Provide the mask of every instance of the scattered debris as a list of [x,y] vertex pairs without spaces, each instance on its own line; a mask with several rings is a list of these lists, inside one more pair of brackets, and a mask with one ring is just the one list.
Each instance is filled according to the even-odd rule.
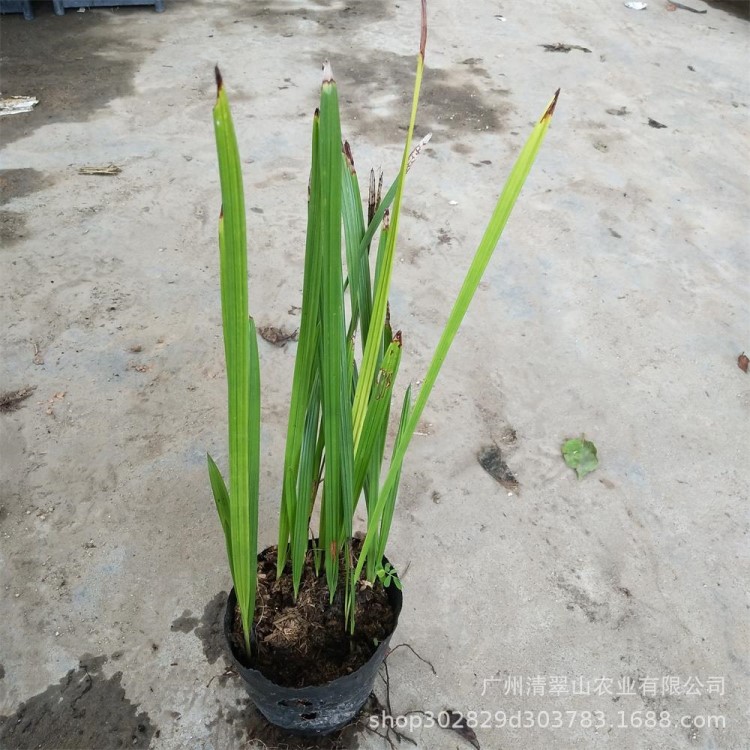
[[567,53],[573,50],[578,50],[587,53],[591,53],[591,49],[578,45],[571,45],[563,43],[558,43],[554,44],[543,44],[539,45],[549,52],[558,52]]
[[450,206],[454,206],[458,205],[458,202],[455,200],[450,200],[449,203]]
[[690,7],[678,2],[671,1],[667,2],[666,7],[667,11],[674,11],[678,9],[686,10],[687,11],[698,14],[707,14],[707,9],[700,10]]
[[141,364],[132,362],[128,364],[128,368],[137,372],[142,373],[147,372],[152,369],[152,366],[147,364]]
[[579,479],[583,479],[582,478],[596,469],[598,465],[597,449],[593,442],[587,440],[583,437],[566,440],[562,446],[562,455],[567,466],[575,470]]
[[648,118],[648,125],[653,128],[660,129],[667,128],[667,125],[664,124],[657,121],[652,118]]
[[648,6],[646,2],[624,2],[625,7],[635,10],[645,10]]
[[737,360],[738,366],[743,372],[748,373],[749,366],[750,364],[750,360],[744,352],[739,355]]
[[694,72],[695,72],[695,68],[691,65],[688,65],[687,68],[689,71]]
[[28,112],[30,112],[39,102],[38,98],[31,96],[11,96],[0,98],[0,116],[4,116]]
[[275,346],[282,347],[289,341],[297,341],[299,329],[296,329],[290,333],[274,326],[264,326],[257,328],[258,332],[264,340]]
[[624,116],[628,114],[628,109],[624,106],[617,108],[607,108],[606,113],[614,116]]
[[477,454],[477,459],[481,467],[491,476],[508,490],[515,491],[519,488],[519,484],[514,474],[507,464],[498,445],[495,443],[482,447]]
[[9,412],[14,411],[19,408],[21,403],[31,396],[32,393],[36,390],[36,386],[27,386],[16,390],[5,392],[0,395],[0,412]]
[[34,349],[34,356],[32,361],[36,365],[44,365],[44,358],[41,352],[39,345],[35,342],[31,341],[32,345]]
[[110,164],[106,166],[98,166],[82,167],[78,169],[78,174],[85,175],[96,175],[113,176],[121,173],[122,169],[118,166],[114,164]]
[[64,391],[55,393],[46,403],[46,414],[55,417],[54,408],[56,402],[64,399],[66,392]]
[[135,344],[130,346],[128,350],[132,353],[138,353],[142,352],[143,348],[141,344]]
[[623,236],[622,235],[618,233],[618,232],[611,228],[609,228],[609,231],[612,237],[619,239]]
[[477,750],[481,750],[481,746],[473,729],[469,727],[463,714],[454,710],[446,709],[443,713],[448,715],[449,722],[446,728],[457,733],[471,744]]

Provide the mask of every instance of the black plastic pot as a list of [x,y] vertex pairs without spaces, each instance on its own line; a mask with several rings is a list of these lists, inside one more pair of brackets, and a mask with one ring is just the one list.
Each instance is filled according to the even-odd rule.
[[378,671],[387,653],[391,636],[396,627],[402,606],[402,594],[394,584],[385,589],[394,612],[394,628],[390,635],[382,642],[369,660],[355,672],[322,685],[299,688],[291,688],[278,685],[267,678],[257,670],[243,666],[231,639],[236,605],[236,596],[233,588],[229,594],[224,619],[224,633],[233,665],[244,681],[247,692],[259,710],[269,722],[291,733],[314,736],[323,736],[343,727],[351,721],[365,703],[373,688]]

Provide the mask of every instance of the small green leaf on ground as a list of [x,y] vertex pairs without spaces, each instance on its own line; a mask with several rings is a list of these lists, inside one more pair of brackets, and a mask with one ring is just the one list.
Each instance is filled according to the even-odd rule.
[[583,437],[566,440],[562,446],[562,454],[567,466],[576,470],[579,480],[596,469],[598,465],[597,450],[593,442],[587,440]]

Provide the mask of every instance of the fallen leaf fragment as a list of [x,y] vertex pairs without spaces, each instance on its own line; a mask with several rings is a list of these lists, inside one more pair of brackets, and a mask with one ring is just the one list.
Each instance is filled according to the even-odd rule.
[[738,366],[743,372],[748,373],[748,369],[750,364],[750,360],[744,352],[739,355],[737,360]]
[[481,750],[481,746],[473,729],[467,726],[465,716],[460,712],[452,710],[446,709],[443,713],[448,715],[449,722],[446,728],[456,733],[467,741],[477,750]]
[[264,326],[258,328],[258,332],[264,340],[276,346],[281,347],[289,341],[296,341],[298,336],[298,329],[296,329],[290,333],[280,328],[272,326]]
[[566,440],[562,446],[562,455],[567,466],[575,470],[579,479],[583,479],[582,478],[596,469],[598,465],[597,449],[593,442],[587,440],[583,437]]

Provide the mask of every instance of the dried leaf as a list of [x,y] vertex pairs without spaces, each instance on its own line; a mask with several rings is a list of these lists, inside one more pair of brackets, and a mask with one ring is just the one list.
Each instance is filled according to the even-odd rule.
[[512,471],[507,464],[498,445],[492,444],[481,448],[477,454],[477,459],[481,467],[497,481],[509,490],[517,490],[518,486],[518,482]]
[[737,362],[739,367],[743,372],[748,373],[748,369],[750,364],[750,360],[744,352],[739,355]]
[[447,708],[444,713],[448,715],[449,719],[449,723],[446,728],[457,733],[473,746],[477,750],[481,750],[481,746],[473,729],[467,726],[465,716],[461,713]]
[[272,326],[264,326],[257,328],[258,332],[263,339],[272,345],[280,347],[285,345],[289,341],[297,341],[299,331],[296,329],[290,333],[280,328]]

